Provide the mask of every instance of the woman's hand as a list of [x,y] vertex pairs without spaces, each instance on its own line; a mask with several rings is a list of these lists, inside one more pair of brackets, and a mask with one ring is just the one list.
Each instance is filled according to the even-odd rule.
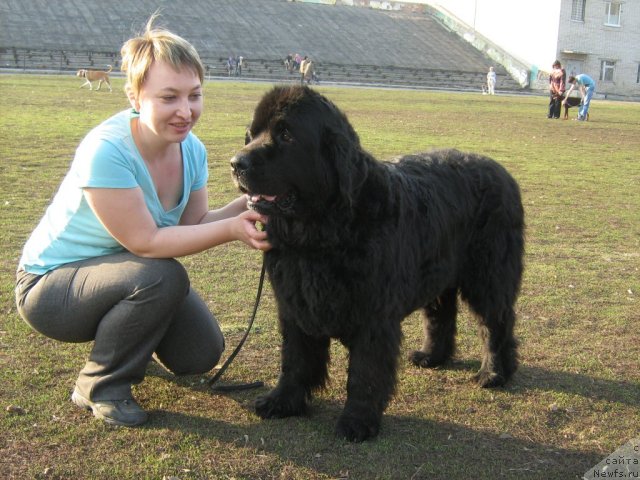
[[264,225],[268,222],[268,218],[252,210],[247,210],[233,219],[237,222],[236,228],[237,228],[236,238],[251,247],[258,250],[267,251],[271,249],[271,245],[268,240],[266,231],[262,230],[258,228],[258,223]]

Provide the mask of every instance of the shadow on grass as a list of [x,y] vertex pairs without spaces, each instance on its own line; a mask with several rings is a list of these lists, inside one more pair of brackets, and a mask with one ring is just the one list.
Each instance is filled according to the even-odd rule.
[[[513,438],[509,435],[483,431],[467,426],[400,415],[385,415],[380,435],[371,441],[353,444],[334,438],[333,429],[343,405],[326,399],[315,399],[307,416],[261,421],[240,425],[214,419],[215,413],[205,417],[179,413],[155,412],[154,419],[146,428],[166,428],[201,437],[205,440],[216,440],[234,447],[255,450],[255,454],[275,455],[281,462],[312,470],[324,478],[396,478],[400,479],[445,478],[578,478],[604,458],[602,452],[560,448],[551,442],[545,443]],[[535,367],[521,366],[513,381],[502,391],[517,396],[536,390],[573,394],[592,399],[636,405],[640,402],[638,386],[630,382],[595,379],[586,375],[551,371]],[[237,402],[240,409],[253,414],[253,399],[269,390],[263,388],[247,392],[230,392],[219,394]],[[457,361],[450,364],[449,369],[468,371],[470,378],[480,365],[474,361]],[[207,386],[198,386],[198,390],[208,391]]]
[[529,390],[540,390],[560,392],[581,396],[590,399],[624,404],[632,406],[640,406],[640,384],[623,380],[614,380],[595,378],[584,374],[554,371],[533,367],[523,367],[518,373],[517,385],[514,390],[518,392],[525,392]]
[[[580,478],[585,471],[602,460],[604,456],[600,453],[560,449],[552,445],[533,442],[476,430],[451,423],[441,423],[405,416],[389,415],[384,417],[380,435],[373,440],[359,444],[353,444],[335,438],[331,432],[342,407],[329,401],[314,408],[309,416],[263,421],[255,424],[239,426],[207,417],[199,417],[183,413],[154,412],[152,421],[144,429],[174,429],[206,442],[213,440],[227,444],[231,448],[247,448],[247,458],[257,455],[274,455],[283,463],[314,471],[324,478],[357,478],[424,479],[493,478],[561,479]],[[245,473],[251,479],[256,472],[250,466]]]
[[[580,396],[593,400],[620,403],[632,406],[640,405],[640,384],[624,380],[614,380],[594,378],[584,374],[559,371],[553,371],[543,368],[521,365],[511,381],[503,390],[513,394],[522,394],[532,390],[556,392]],[[444,369],[468,371],[470,380],[475,372],[480,368],[480,362],[472,360],[456,360]]]

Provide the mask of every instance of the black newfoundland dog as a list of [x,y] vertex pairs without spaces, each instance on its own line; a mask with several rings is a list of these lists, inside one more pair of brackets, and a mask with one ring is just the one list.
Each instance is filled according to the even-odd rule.
[[283,338],[281,374],[275,389],[257,400],[256,411],[261,418],[279,418],[303,414],[313,390],[324,386],[327,379],[330,339],[337,338],[349,349],[347,400],[336,427],[337,436],[358,442],[377,435],[383,413],[394,391],[403,319],[420,308],[424,314],[425,344],[411,355],[412,362],[421,368],[443,365],[454,354],[458,293],[478,315],[483,349],[481,368],[474,378],[481,387],[503,386],[517,368],[517,343],[514,337],[514,306],[523,272],[524,217],[518,185],[502,166],[486,157],[449,149],[405,156],[393,162],[379,162],[364,150],[346,116],[329,100],[308,87],[275,87],[263,97],[255,110],[244,148],[231,160],[233,176],[240,190],[248,195],[250,207],[270,217],[266,228],[274,249],[265,254],[266,268],[277,300],[280,329]]

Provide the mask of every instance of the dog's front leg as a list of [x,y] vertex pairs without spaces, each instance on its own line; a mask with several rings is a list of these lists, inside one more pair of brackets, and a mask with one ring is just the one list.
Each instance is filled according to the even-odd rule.
[[398,357],[401,338],[400,321],[389,320],[385,322],[370,322],[370,328],[359,333],[347,346],[349,350],[349,364],[346,405],[336,425],[336,436],[352,441],[361,442],[378,434],[383,413],[395,389]]
[[276,387],[266,395],[258,398],[256,402],[256,413],[262,418],[281,418],[304,414],[313,389],[324,386],[327,376],[327,369],[329,358],[329,349],[330,341],[329,337],[312,337],[307,335],[292,323],[288,323],[282,330],[283,341],[282,350],[282,362],[281,373]]

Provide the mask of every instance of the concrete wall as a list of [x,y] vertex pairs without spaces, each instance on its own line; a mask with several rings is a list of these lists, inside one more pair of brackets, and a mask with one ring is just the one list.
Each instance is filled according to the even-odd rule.
[[[454,32],[479,51],[494,61],[496,66],[503,67],[509,74],[521,87],[525,88],[529,87],[535,78],[531,78],[532,70],[530,65],[514,56],[508,51],[489,39],[447,10],[439,6],[429,6],[430,14],[439,20],[445,27]],[[534,72],[538,70],[533,68]]]

